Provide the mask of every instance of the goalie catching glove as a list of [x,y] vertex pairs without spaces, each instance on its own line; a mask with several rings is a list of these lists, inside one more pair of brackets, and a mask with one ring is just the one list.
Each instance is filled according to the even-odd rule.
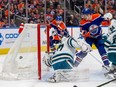
[[46,66],[51,67],[51,58],[54,53],[53,52],[49,53],[45,52],[45,54],[43,58],[43,62],[44,62]]

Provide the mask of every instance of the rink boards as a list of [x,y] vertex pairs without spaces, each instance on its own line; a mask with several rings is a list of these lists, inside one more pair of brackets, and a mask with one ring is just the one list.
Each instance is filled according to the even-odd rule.
[[[18,31],[18,29],[0,29],[0,54],[4,54],[8,53],[8,52],[10,48],[18,37],[19,36]],[[41,38],[41,50],[42,52],[48,50],[46,48],[47,44],[46,46],[47,42],[46,35],[44,31],[45,29],[45,27],[40,28],[41,30],[41,36],[40,34]],[[71,36],[76,37],[78,37],[80,33],[80,31],[79,27],[69,27],[67,28]],[[103,33],[107,33],[107,29],[108,31],[107,27],[102,27],[103,31]],[[32,48],[32,52],[37,50],[34,49],[36,49],[33,45]],[[94,50],[95,48],[94,44],[93,46],[92,46]],[[26,49],[22,49],[23,51]]]

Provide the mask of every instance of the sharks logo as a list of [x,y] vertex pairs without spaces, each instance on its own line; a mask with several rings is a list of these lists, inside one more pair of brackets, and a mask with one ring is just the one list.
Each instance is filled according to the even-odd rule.
[[1,45],[4,39],[1,33],[0,34],[0,45]]

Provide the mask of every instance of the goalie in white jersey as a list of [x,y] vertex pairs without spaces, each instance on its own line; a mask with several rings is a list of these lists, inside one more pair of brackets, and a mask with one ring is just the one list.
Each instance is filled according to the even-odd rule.
[[80,48],[82,51],[86,53],[91,51],[93,49],[82,39],[75,39],[69,36],[70,37],[65,38],[67,37],[63,37],[61,42],[58,47],[56,52],[52,55],[48,57],[48,56],[44,58],[45,64],[48,66],[50,66],[54,69],[55,73],[49,80],[50,81],[55,82],[59,82],[61,81],[61,77],[60,79],[61,76],[59,76],[62,72],[66,72],[64,73],[71,71],[69,70],[73,69],[73,66],[75,61],[74,57],[75,57],[76,48]]
[[115,69],[116,71],[116,20],[114,19],[112,19],[111,22],[111,24],[108,28],[108,34],[103,36],[104,42],[107,52],[109,60],[112,62],[112,69],[114,70]]

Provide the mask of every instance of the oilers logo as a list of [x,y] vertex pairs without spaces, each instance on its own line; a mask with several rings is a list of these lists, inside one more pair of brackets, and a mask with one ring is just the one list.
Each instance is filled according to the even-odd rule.
[[98,31],[98,26],[96,25],[91,25],[89,28],[89,33],[90,31],[92,35],[95,35]]
[[91,37],[96,38],[100,36],[102,32],[101,28],[99,26],[95,25],[91,25],[89,28],[89,30]]
[[0,45],[1,45],[4,39],[1,33],[0,34]]

